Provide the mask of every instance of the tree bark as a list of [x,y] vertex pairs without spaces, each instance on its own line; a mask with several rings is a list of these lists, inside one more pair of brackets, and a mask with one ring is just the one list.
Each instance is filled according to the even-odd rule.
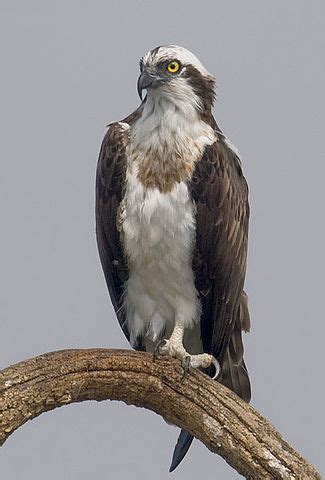
[[67,404],[89,400],[120,400],[133,405],[149,409],[160,415],[168,422],[186,429],[205,444],[211,451],[219,454],[238,472],[248,479],[321,479],[320,474],[288,444],[270,423],[252,407],[244,402],[228,389],[199,371],[193,369],[185,375],[179,361],[159,356],[155,361],[150,354],[124,350],[89,349],[87,350],[66,350],[46,354],[30,359],[9,367],[0,372],[0,446],[4,443],[11,433],[27,421],[47,411]]

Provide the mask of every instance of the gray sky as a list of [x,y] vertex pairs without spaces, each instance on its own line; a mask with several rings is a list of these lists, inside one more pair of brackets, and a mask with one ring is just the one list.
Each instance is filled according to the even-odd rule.
[[[277,0],[272,2],[249,1],[78,1],[0,1],[0,47],[1,69],[0,110],[0,216],[1,220],[0,279],[0,368],[43,352],[72,347],[128,347],[111,308],[98,257],[94,231],[94,178],[98,152],[107,122],[121,119],[138,105],[136,89],[139,56],[159,44],[176,43],[192,49],[217,79],[219,94],[214,114],[219,124],[242,153],[245,174],[249,182],[251,208],[250,249],[246,289],[249,295],[253,330],[245,338],[246,358],[252,382],[254,406],[273,422],[288,440],[324,473],[324,305],[324,165],[325,7],[322,1]],[[178,431],[155,414],[118,403],[103,402],[68,406],[39,417],[16,432],[1,450],[1,473],[8,480],[73,478],[88,479],[90,475],[117,480],[136,478],[161,480],[168,478],[167,472]],[[228,465],[196,441],[184,462],[170,478],[181,480],[196,478],[239,478]]]

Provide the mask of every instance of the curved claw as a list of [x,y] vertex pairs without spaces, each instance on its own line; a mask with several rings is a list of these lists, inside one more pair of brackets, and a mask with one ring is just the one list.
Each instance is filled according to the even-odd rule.
[[154,349],[153,355],[154,361],[157,358],[160,353],[160,348],[167,343],[165,339],[161,339],[156,345]]
[[182,380],[183,380],[187,372],[189,372],[190,368],[190,365],[191,359],[190,355],[186,355],[183,359],[181,363],[182,365],[183,371]]
[[214,381],[217,378],[220,372],[220,365],[216,358],[214,357],[212,357],[212,359],[211,363],[214,367],[215,369],[215,373],[213,377],[212,378]]

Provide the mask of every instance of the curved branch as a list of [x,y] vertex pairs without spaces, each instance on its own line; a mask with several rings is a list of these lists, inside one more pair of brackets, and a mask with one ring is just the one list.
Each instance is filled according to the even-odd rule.
[[88,400],[121,400],[128,404],[149,409],[159,414],[168,422],[185,428],[204,443],[211,451],[219,454],[234,468],[248,479],[296,479],[307,478],[311,480],[321,478],[312,465],[300,456],[291,446],[286,443],[272,425],[253,408],[245,403],[229,390],[197,370],[193,370],[183,378],[183,372],[179,361],[160,357],[155,362],[150,354],[123,350],[90,349],[86,350],[66,350],[45,354],[11,366],[0,372],[0,446],[4,443],[11,433],[26,422],[42,413],[66,404]]

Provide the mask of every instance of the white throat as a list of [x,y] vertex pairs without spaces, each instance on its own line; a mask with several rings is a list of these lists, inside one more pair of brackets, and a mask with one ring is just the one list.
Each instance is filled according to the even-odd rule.
[[145,151],[153,149],[160,153],[167,147],[171,154],[173,149],[179,156],[191,157],[195,151],[196,156],[200,156],[205,146],[212,144],[215,140],[215,134],[212,128],[200,118],[199,110],[200,106],[200,101],[185,81],[180,88],[176,89],[168,85],[149,91],[141,116],[131,129],[131,143],[138,149]]

